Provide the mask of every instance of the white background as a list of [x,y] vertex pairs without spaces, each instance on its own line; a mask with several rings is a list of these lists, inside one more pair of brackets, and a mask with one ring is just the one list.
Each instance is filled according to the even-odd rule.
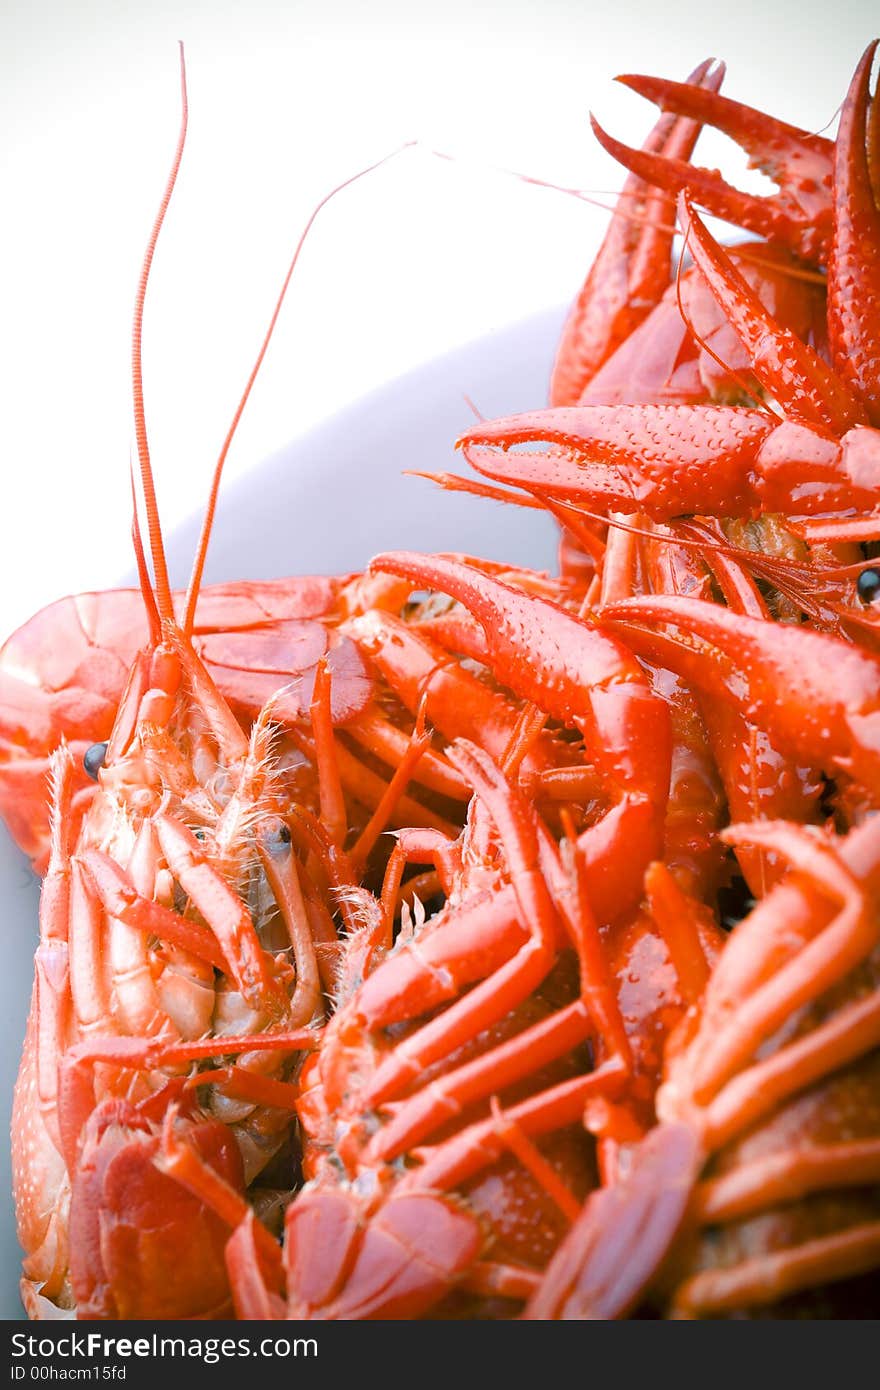
[[[610,81],[617,71],[645,71],[679,78],[710,53],[728,60],[727,93],[812,129],[831,121],[858,57],[879,22],[872,0],[790,0],[786,4],[569,0],[448,0],[443,4],[290,0],[285,3],[5,3],[0,21],[3,213],[0,223],[2,334],[0,637],[42,604],[65,592],[109,585],[128,568],[129,323],[140,261],[177,135],[177,38],[186,40],[192,123],[181,179],[155,265],[145,331],[147,410],[163,518],[169,527],[197,507],[299,231],[314,203],[333,183],[407,139],[460,155],[455,166],[413,150],[343,195],[323,214],[308,244],[275,342],[229,462],[235,475],[343,404],[439,353],[574,295],[605,224],[602,211],[491,172],[491,166],[511,166],[563,184],[605,191],[619,186],[620,172],[594,145],[586,120],[590,107],[617,135],[639,144],[654,110]],[[701,140],[699,158],[742,176],[743,160],[719,137]]]

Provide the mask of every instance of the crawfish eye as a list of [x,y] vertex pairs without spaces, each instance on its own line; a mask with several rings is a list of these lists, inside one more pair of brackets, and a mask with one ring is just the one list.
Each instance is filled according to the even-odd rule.
[[91,745],[86,751],[83,757],[83,766],[86,773],[92,780],[97,780],[98,772],[104,764],[108,746],[107,742],[99,742]]
[[282,823],[267,833],[265,837],[265,845],[271,855],[277,856],[282,854],[291,841],[291,834],[286,824]]
[[860,572],[857,583],[858,596],[865,605],[871,603],[880,591],[880,570],[868,567]]

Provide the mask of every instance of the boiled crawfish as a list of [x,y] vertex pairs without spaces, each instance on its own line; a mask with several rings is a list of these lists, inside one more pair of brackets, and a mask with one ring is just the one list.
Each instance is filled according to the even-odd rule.
[[[869,1275],[880,1259],[878,1181],[876,819],[875,735],[880,666],[862,641],[858,576],[873,569],[853,544],[876,536],[877,404],[880,392],[876,305],[880,223],[867,162],[879,109],[868,93],[873,44],[856,70],[834,144],[782,127],[698,87],[627,79],[672,111],[717,123],[755,152],[773,135],[771,171],[784,185],[778,201],[739,200],[719,179],[653,153],[624,153],[630,170],[680,192],[679,207],[698,270],[749,355],[751,371],[784,419],[768,417],[760,397],[735,409],[694,405],[570,406],[478,426],[463,441],[471,462],[490,477],[589,514],[611,507],[669,546],[704,539],[679,570],[690,577],[690,592],[600,596],[599,618],[644,658],[675,673],[697,692],[731,804],[739,793],[739,766],[751,769],[753,791],[739,800],[750,822],[725,831],[760,902],[735,929],[693,1010],[668,1038],[655,1127],[621,1182],[589,1200],[528,1309],[534,1317],[619,1315],[635,1307],[653,1281],[655,1304],[675,1316],[876,1310]],[[833,365],[775,321],[696,217],[692,196],[827,266],[827,338]],[[755,740],[748,759],[736,747],[743,714],[781,756],[791,786],[811,764],[815,792],[802,798],[798,821],[817,822],[824,797],[844,836],[778,819],[784,784],[762,791]],[[761,533],[782,523],[790,549],[761,569]],[[798,160],[825,166],[820,178],[805,180],[816,223],[805,226],[797,174]],[[817,615],[808,586],[821,590],[830,561],[841,572],[830,602]],[[540,440],[550,453],[496,453]],[[695,580],[702,564],[718,586],[701,594]],[[771,623],[765,594],[779,580],[776,617]],[[716,515],[722,523],[674,523],[694,513]],[[744,520],[751,523],[758,544],[738,546]],[[703,474],[698,493],[688,495],[692,467]],[[620,1234],[622,1227],[640,1233],[638,1249]],[[729,713],[719,726],[714,706],[718,699]]]
[[[30,1312],[59,1299],[92,1316],[215,1315],[233,1303],[240,1317],[613,1317],[640,1310],[678,1317],[877,1311],[870,1276],[880,1262],[878,841],[880,660],[870,607],[880,459],[880,196],[875,173],[879,102],[869,94],[874,44],[857,67],[834,141],[796,130],[720,95],[722,70],[703,63],[686,83],[626,78],[664,110],[641,152],[595,133],[631,171],[608,235],[567,324],[553,376],[550,409],[477,424],[459,441],[489,497],[546,508],[563,526],[560,580],[463,556],[379,555],[368,576],[226,591],[199,630],[195,586],[178,611],[162,573],[159,525],[146,499],[157,585],[141,582],[150,650],[136,660],[82,830],[74,843],[75,768],[68,751],[51,752],[64,712],[35,752],[53,760],[55,786],[34,1013],[16,1105],[43,1164],[27,1168],[18,1201],[32,1238]],[[774,196],[754,199],[689,162],[702,123],[730,133],[780,186]],[[726,250],[709,235],[697,205],[766,239]],[[162,1279],[168,1239],[187,1231],[187,1291]],[[101,1229],[100,1259],[84,1258],[66,1285],[67,1246]],[[672,281],[671,252],[676,209],[695,265]],[[80,742],[109,734],[78,701]]]
[[[184,116],[174,165],[145,259],[134,319],[133,377],[136,437],[154,579],[150,579],[136,515],[134,533],[141,593],[65,601],[60,613],[76,617],[82,647],[61,657],[52,639],[58,611],[42,615],[5,649],[19,672],[38,662],[49,689],[37,714],[35,754],[20,786],[34,787],[46,759],[51,774],[51,807],[33,998],[14,1104],[13,1165],[19,1232],[25,1251],[22,1297],[31,1316],[132,1317],[218,1317],[232,1307],[223,1256],[229,1225],[157,1166],[161,1136],[170,1126],[183,1133],[215,1180],[254,1202],[269,1221],[294,1182],[288,1167],[296,1090],[290,1082],[297,1054],[315,1047],[335,971],[337,893],[356,895],[358,878],[388,818],[400,809],[441,831],[450,826],[441,814],[405,803],[406,771],[425,755],[428,780],[462,800],[461,778],[425,742],[371,712],[374,683],[352,642],[336,630],[362,594],[355,584],[342,605],[343,580],[215,587],[195,617],[213,507],[208,512],[189,592],[175,601],[169,586],[147,442],[141,378],[141,322],[152,255],[176,180],[186,129],[186,86],[182,68]],[[335,724],[359,718],[361,740],[400,761],[399,776],[385,779],[352,757],[327,759]],[[42,858],[45,827],[24,821],[28,848]],[[20,744],[23,705],[19,680],[8,725]],[[340,849],[349,823],[360,830],[351,856]],[[300,743],[279,747],[285,729],[298,720]],[[353,923],[352,898],[342,897],[341,920]]]

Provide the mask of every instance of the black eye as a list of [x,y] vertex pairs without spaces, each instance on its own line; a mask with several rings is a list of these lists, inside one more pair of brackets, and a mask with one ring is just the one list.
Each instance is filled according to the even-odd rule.
[[108,746],[107,742],[99,742],[92,745],[87,749],[83,757],[83,766],[86,773],[92,780],[97,780],[98,773],[105,761]]
[[265,837],[265,845],[271,855],[276,856],[283,854],[285,849],[291,842],[291,834],[286,824],[282,823],[267,833]]
[[858,596],[865,605],[871,603],[880,591],[880,571],[873,568],[868,568],[861,571],[858,578],[857,585]]

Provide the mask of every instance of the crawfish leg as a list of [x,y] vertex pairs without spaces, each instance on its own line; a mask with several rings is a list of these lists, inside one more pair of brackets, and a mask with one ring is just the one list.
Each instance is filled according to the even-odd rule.
[[702,1060],[696,1077],[695,1096],[700,1102],[709,1098],[741,1065],[756,1053],[762,1041],[771,1036],[792,1013],[817,998],[868,956],[878,939],[878,926],[857,882],[830,849],[817,842],[815,835],[786,824],[773,822],[736,828],[735,838],[778,849],[795,868],[810,875],[819,887],[842,904],[837,917],[790,961],[779,967],[774,975],[740,1003],[728,1024],[717,1032]]
[[[846,1006],[820,1027],[782,1048],[772,1056],[756,1063],[720,1090],[703,1114],[702,1125],[705,1142],[713,1149],[718,1148],[771,1111],[789,1097],[837,1069],[857,1060],[880,1044],[880,997],[875,993]],[[665,1106],[658,1098],[658,1111],[662,1114]]]
[[781,1204],[796,1201],[812,1193],[836,1188],[880,1183],[880,1137],[821,1145],[814,1148],[769,1155],[699,1184],[694,1195],[694,1213],[700,1221],[708,1224],[735,1221]]
[[795,1248],[754,1258],[726,1270],[708,1270],[693,1276],[676,1289],[671,1316],[682,1318],[701,1316],[708,1317],[749,1307],[769,1306],[786,1297],[823,1284],[872,1272],[880,1262],[880,1221],[863,1224],[834,1234],[805,1242]]
[[[432,1148],[418,1151],[424,1165],[408,1173],[399,1184],[400,1190],[436,1189],[444,1192],[455,1188],[497,1161],[509,1146],[504,1131],[493,1117],[470,1125],[448,1140]],[[509,1108],[504,1114],[508,1124],[516,1126],[529,1138],[539,1137],[580,1122],[586,1102],[593,1096],[604,1093],[621,1078],[620,1062],[616,1058],[593,1072],[566,1080]]]
[[479,749],[462,741],[457,745],[453,761],[473,783],[488,804],[505,843],[520,921],[528,925],[529,937],[513,959],[441,1015],[401,1043],[377,1071],[364,1096],[373,1105],[390,1098],[429,1065],[484,1030],[533,992],[547,975],[554,961],[558,918],[538,864],[538,848],[534,825],[525,799],[507,783],[497,766]]
[[469,1103],[501,1090],[573,1050],[594,1030],[591,1015],[583,1000],[579,1000],[547,1019],[433,1082],[406,1101],[390,1121],[378,1132],[367,1151],[367,1157],[389,1160],[404,1152],[452,1117],[460,1113]]

